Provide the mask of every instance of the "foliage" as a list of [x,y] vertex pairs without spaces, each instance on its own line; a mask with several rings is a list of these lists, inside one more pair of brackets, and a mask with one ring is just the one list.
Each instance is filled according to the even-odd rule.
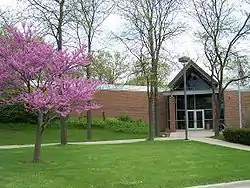
[[107,51],[101,51],[99,52],[93,56],[91,70],[92,77],[110,84],[114,84],[120,80],[124,77],[128,75],[128,73],[129,67],[125,56],[118,52],[114,52],[113,54]]
[[117,117],[118,120],[123,121],[129,122],[133,121],[131,117],[127,115],[125,115]]
[[[133,69],[133,75],[126,83],[126,84],[131,85],[147,86],[147,81],[149,80],[151,72],[150,68],[150,64],[149,60],[145,60],[142,62],[136,61],[134,66]],[[157,70],[158,84],[157,82],[158,87],[166,87],[167,85],[167,79],[170,73],[170,67],[169,62],[168,62],[162,58],[161,58],[158,63],[158,72]]]
[[[134,120],[132,119],[128,116],[121,116],[117,118],[106,118],[106,120],[103,120],[99,118],[96,118],[92,119],[92,128],[97,129],[103,129],[110,130],[115,132],[119,132],[137,134],[147,134],[148,130],[148,124],[140,120]],[[68,128],[71,129],[76,129],[74,128],[81,129],[86,129],[87,125],[87,119],[85,118],[69,118],[67,121]],[[49,127],[59,127],[60,125],[59,119],[55,121],[52,121],[49,125]]]
[[[68,118],[67,121],[67,127],[70,129],[86,129],[87,127],[87,119],[85,118]],[[104,124],[105,122],[101,119],[97,118],[93,118],[95,119],[92,119],[92,128],[101,129],[105,127]],[[49,123],[47,127],[49,127],[54,128],[52,127],[59,128],[60,126],[60,121],[59,119],[55,119],[55,120]]]
[[[34,162],[39,162],[40,158],[41,136],[48,122],[57,116],[66,117],[73,111],[80,114],[83,111],[97,108],[99,106],[86,102],[92,100],[93,95],[100,83],[98,81],[82,78],[72,78],[72,75],[79,72],[79,69],[89,65],[89,57],[85,52],[85,48],[83,47],[74,51],[53,49],[53,46],[45,42],[38,36],[36,36],[29,26],[27,29],[24,25],[23,31],[10,27],[6,28],[6,35],[1,37],[0,38],[0,91],[3,96],[6,89],[14,89],[18,91],[14,96],[6,99],[2,98],[2,102],[7,103],[24,103],[26,109],[36,112],[38,116],[38,121],[35,148],[34,157]],[[44,119],[44,116],[52,111],[56,114],[49,118]],[[62,122],[64,122],[62,117]]]
[[34,113],[27,111],[24,110],[24,105],[22,104],[14,104],[10,105],[6,104],[2,104],[1,106],[0,104],[0,122],[3,123],[29,123],[33,124],[37,122],[37,117]]
[[152,126],[155,126],[155,135],[160,136],[159,109],[157,101],[158,99],[159,75],[159,69],[160,59],[162,59],[165,42],[169,41],[184,31],[184,24],[181,23],[176,19],[182,4],[183,0],[171,0],[167,1],[157,0],[123,0],[117,4],[119,13],[124,20],[126,20],[126,28],[119,38],[129,51],[136,59],[139,63],[139,70],[138,70],[146,81],[148,101],[149,134],[149,140],[153,140],[154,138]]
[[6,28],[7,37],[0,37],[0,51],[1,55],[0,62],[1,67],[0,70],[0,90],[3,91],[7,88],[15,88],[19,91],[18,95],[13,97],[10,101],[17,102],[23,102],[27,105],[27,109],[35,111],[41,111],[45,113],[50,110],[53,110],[61,116],[67,116],[73,108],[77,112],[92,108],[93,106],[85,103],[90,100],[99,83],[95,81],[82,78],[78,79],[73,79],[69,76],[79,71],[76,68],[86,66],[89,64],[89,59],[85,52],[84,48],[74,51],[73,53],[66,50],[62,51],[58,51],[48,44],[44,42],[29,29],[31,28],[26,29],[22,32],[14,28]]
[[242,129],[236,128],[229,128],[225,129],[223,133],[225,140],[230,142],[242,144],[246,145],[250,145],[250,128],[240,128]]
[[122,121],[115,118],[109,118],[105,120],[105,127],[109,129],[113,130],[117,132],[131,133],[134,134],[143,134],[148,132],[148,124],[144,122],[139,120],[137,122],[136,120],[130,121]]
[[[234,63],[233,67],[235,72],[245,72],[243,71],[235,71],[235,65],[239,66],[239,61],[235,60],[235,55],[237,56],[243,52],[243,50],[240,50],[239,45],[250,33],[250,29],[249,25],[250,19],[250,14],[249,9],[244,12],[244,2],[241,4],[234,2],[230,0],[192,0],[193,9],[191,11],[192,16],[196,19],[201,28],[198,29],[197,33],[197,37],[200,41],[203,47],[204,53],[207,60],[207,65],[211,72],[211,79],[213,95],[214,102],[216,111],[214,120],[215,130],[215,136],[219,136],[219,124],[221,113],[221,104],[223,100],[224,92],[228,85],[232,83],[249,77],[249,75],[243,76],[237,76],[237,78],[231,77],[225,84],[225,73],[227,69],[230,65],[233,59]],[[217,95],[215,94],[215,90],[218,90]],[[240,15],[241,17],[235,16]]]

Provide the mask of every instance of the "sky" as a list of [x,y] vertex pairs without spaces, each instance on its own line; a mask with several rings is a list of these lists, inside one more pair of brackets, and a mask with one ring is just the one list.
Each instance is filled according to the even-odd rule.
[[[189,57],[194,61],[200,66],[207,71],[207,68],[204,66],[203,61],[204,57],[202,49],[202,47],[199,43],[195,42],[195,38],[193,34],[194,32],[197,28],[197,24],[192,21],[186,19],[188,18],[184,18],[182,19],[187,21],[184,23],[191,23],[187,28],[185,33],[184,33],[180,35],[173,41],[167,43],[168,48],[173,51],[174,51],[176,55],[181,56],[185,55]],[[104,28],[105,33],[116,32],[123,26],[123,20],[118,16],[114,14],[111,14],[105,21],[102,26],[103,30]],[[100,40],[104,40],[107,45],[105,46],[108,50],[123,51],[125,50],[123,44],[119,43],[112,43],[110,42],[110,38],[103,37],[105,38],[100,37],[103,38]],[[16,7],[16,0],[0,0],[0,5],[1,7],[5,7],[9,6],[12,7]],[[175,66],[172,68],[174,68],[170,75],[169,82],[180,70],[180,63],[179,66]],[[249,44],[248,42],[244,42],[246,43],[241,46],[245,49],[247,45],[249,47],[246,49],[250,49]],[[177,58],[175,59],[176,63],[178,63],[178,59]]]

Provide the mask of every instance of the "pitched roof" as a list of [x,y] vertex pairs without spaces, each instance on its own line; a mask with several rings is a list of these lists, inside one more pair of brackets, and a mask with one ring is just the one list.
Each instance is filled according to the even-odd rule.
[[[203,80],[209,84],[210,86],[211,84],[211,76],[195,63],[192,61],[190,61],[186,66],[186,70],[187,74],[187,76],[189,72],[192,68],[198,72],[196,73],[199,73]],[[179,85],[183,80],[184,68],[182,68],[182,69],[168,85],[170,88],[174,88],[174,87]],[[217,85],[217,83],[213,78],[213,82]]]

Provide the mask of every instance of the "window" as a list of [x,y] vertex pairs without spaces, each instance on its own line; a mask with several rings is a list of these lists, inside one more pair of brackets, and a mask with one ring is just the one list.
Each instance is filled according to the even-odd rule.
[[176,120],[185,120],[185,111],[177,111],[177,116]]
[[185,121],[177,121],[176,123],[177,129],[185,129]]
[[188,95],[187,98],[187,108],[190,109],[195,109],[194,106],[194,95]]
[[204,114],[205,112],[205,119],[213,119],[213,117],[212,110],[205,110]]
[[184,96],[176,96],[177,100],[177,110],[184,110],[185,109],[184,100]]
[[212,95],[210,94],[208,95],[196,95],[196,109],[212,109]]

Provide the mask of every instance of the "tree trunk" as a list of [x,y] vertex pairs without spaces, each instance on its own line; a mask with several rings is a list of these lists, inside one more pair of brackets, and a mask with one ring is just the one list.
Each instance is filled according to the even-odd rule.
[[33,162],[37,163],[40,162],[41,152],[41,144],[42,132],[43,118],[43,114],[40,110],[38,113],[38,122],[36,131],[36,135],[35,146],[34,151]]
[[152,81],[149,85],[148,83],[148,90],[147,88],[148,96],[148,110],[149,124],[148,139],[149,141],[153,141],[154,139],[154,133],[153,129],[154,125],[153,118],[153,90]]
[[215,136],[219,136],[219,127],[220,123],[221,109],[221,101],[220,96],[216,96],[215,94],[214,98],[215,108],[215,116],[213,124],[214,124],[214,130]]
[[153,130],[154,125],[153,120],[153,102],[152,98],[150,99],[148,99],[148,112],[149,122],[148,139],[149,141],[153,141],[154,140],[154,136],[152,135],[154,135]]
[[159,137],[160,135],[160,127],[159,116],[159,112],[158,97],[158,87],[156,86],[154,86],[154,118],[155,122],[154,120],[155,124],[155,136]]
[[66,120],[68,120],[64,117],[61,117],[60,120],[61,121],[60,124],[61,138],[61,145],[67,145],[67,124]]
[[[88,110],[87,113],[87,129],[86,127],[87,135],[87,139],[90,140],[92,139],[92,126],[91,128],[92,120],[92,115],[91,110]],[[92,44],[91,40],[91,36],[89,34],[88,36],[88,55],[91,55],[91,44]],[[88,65],[86,69],[87,77],[87,79],[90,79],[91,75],[90,69],[90,65]],[[92,101],[88,101],[89,105],[91,102]]]

